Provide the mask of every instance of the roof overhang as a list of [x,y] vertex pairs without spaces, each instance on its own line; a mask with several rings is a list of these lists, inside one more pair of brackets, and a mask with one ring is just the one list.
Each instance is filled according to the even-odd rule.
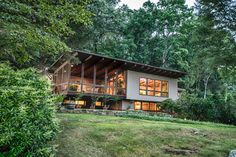
[[89,52],[85,52],[80,50],[76,50],[71,53],[68,53],[61,56],[60,57],[57,61],[53,63],[53,65],[49,68],[49,72],[53,72],[52,73],[61,65],[65,62],[69,60],[73,56],[77,58],[83,63],[87,63],[87,62],[92,65],[93,64],[100,63],[101,61],[109,63],[109,62],[112,63],[118,67],[126,70],[130,70],[140,72],[157,75],[169,77],[174,78],[178,78],[183,76],[187,74],[186,73],[180,71],[158,67],[149,65],[121,59],[114,58],[106,56]]

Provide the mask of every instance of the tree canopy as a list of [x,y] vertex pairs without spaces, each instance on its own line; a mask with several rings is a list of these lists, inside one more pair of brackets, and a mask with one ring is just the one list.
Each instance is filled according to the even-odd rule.
[[87,0],[80,1],[64,0],[59,1],[37,0],[33,1],[29,0],[2,0],[0,4],[0,10],[1,8],[0,16],[1,14],[0,23],[0,39],[1,47],[0,45],[1,57],[0,55],[1,60],[8,60],[14,65],[18,67],[24,67],[35,66],[42,69],[49,63],[51,63],[49,59],[54,59],[62,52],[69,51],[70,49],[65,42],[66,38],[73,34],[74,32],[70,26],[71,23],[88,25],[90,22],[91,13],[86,9],[86,5],[90,2]]

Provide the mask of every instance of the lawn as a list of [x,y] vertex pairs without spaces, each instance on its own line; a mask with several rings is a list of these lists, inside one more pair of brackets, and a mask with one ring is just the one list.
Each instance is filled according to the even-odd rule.
[[172,122],[156,121],[143,120],[137,119],[106,116],[102,116],[87,114],[63,114],[61,113],[57,115],[61,121],[61,131],[55,143],[58,150],[56,156],[59,157],[116,157],[146,157],[154,157],[161,156],[159,157],[176,156],[203,156],[210,157],[208,156],[218,157],[227,156],[230,150],[236,149],[236,127],[224,125],[217,125],[212,123],[206,124],[207,123],[199,124],[184,124]]

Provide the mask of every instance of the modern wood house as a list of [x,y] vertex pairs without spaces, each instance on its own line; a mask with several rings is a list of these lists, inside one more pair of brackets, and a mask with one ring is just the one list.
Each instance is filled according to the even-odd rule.
[[80,60],[80,64],[74,64],[69,58],[68,60],[64,54],[50,67],[49,71],[52,75],[54,86],[54,92],[65,95],[64,105],[75,104],[75,108],[90,108],[122,110],[132,109],[136,110],[155,111],[159,111],[159,103],[169,98],[174,100],[178,99],[178,91],[177,84],[178,78],[184,76],[185,72],[176,71],[134,62],[120,59],[117,59],[100,55],[81,51],[73,51],[73,57]]

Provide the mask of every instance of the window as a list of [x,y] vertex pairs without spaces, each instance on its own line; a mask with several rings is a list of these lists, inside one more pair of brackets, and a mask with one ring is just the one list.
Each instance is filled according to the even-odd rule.
[[142,102],[142,110],[147,111],[149,110],[149,102]]
[[146,95],[147,93],[146,89],[147,87],[146,88],[147,80],[146,78],[140,78],[139,87],[140,85],[140,92],[139,90],[140,95]]
[[156,103],[150,103],[150,111],[156,111],[157,107],[156,109]]
[[154,96],[154,80],[150,79],[148,79],[148,91],[147,95],[152,96]]
[[137,110],[141,110],[141,102],[136,101],[134,104],[134,109]]
[[76,104],[81,105],[81,106],[85,105],[85,101],[81,100],[77,101],[76,100]]
[[140,78],[140,82],[139,83],[140,89],[139,91],[140,95],[156,96],[159,97],[168,97],[168,81],[164,81],[151,79],[144,78]]
[[95,106],[100,106],[98,107],[102,106],[102,102],[98,101],[96,101]]
[[156,112],[154,111],[159,111],[160,109],[160,104],[159,104],[155,102],[149,102],[135,101],[134,104],[134,109],[137,110],[151,111]]

